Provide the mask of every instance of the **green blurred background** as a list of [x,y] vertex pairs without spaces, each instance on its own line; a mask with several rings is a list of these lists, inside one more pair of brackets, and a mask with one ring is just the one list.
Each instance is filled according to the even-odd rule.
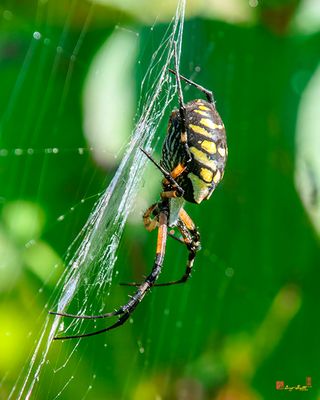
[[[320,57],[320,14],[318,0],[237,0],[213,1],[189,0],[187,4],[180,71],[213,91],[228,134],[229,158],[224,179],[208,203],[186,206],[202,234],[202,249],[196,261],[192,278],[186,285],[155,289],[136,310],[132,322],[108,334],[83,340],[73,351],[75,342],[53,342],[49,359],[31,398],[48,399],[190,399],[244,400],[292,398],[320,399],[319,250],[320,213],[319,208],[320,160],[319,119],[320,78],[318,68]],[[39,333],[47,314],[47,304],[65,267],[63,261],[68,247],[87,219],[95,201],[113,176],[134,123],[142,79],[175,11],[175,1],[127,1],[1,0],[0,5],[0,91],[0,300],[0,399],[6,399],[19,376],[22,382]],[[144,209],[158,198],[161,177],[152,167],[144,179],[149,189],[137,198],[138,209],[130,216],[120,245],[117,266],[120,280],[137,280],[150,268],[155,252],[155,234],[144,231],[141,216]],[[169,240],[163,276],[164,281],[182,274],[187,256],[185,248]],[[276,391],[276,380],[290,386],[305,385],[308,376],[313,384],[308,392]],[[117,287],[112,293],[114,304],[121,304],[127,299],[128,288]],[[160,143],[154,154],[158,157],[169,113],[168,108],[159,132]],[[185,97],[190,100],[198,96],[194,89],[185,89]]]

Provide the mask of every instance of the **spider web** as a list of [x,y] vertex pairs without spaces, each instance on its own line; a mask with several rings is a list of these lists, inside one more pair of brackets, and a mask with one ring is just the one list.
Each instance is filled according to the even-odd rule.
[[[185,0],[179,0],[175,15],[161,42],[154,53],[142,83],[136,123],[120,164],[107,188],[98,199],[86,223],[67,251],[65,272],[58,283],[56,292],[42,313],[46,314],[50,308],[63,312],[72,307],[79,314],[92,314],[106,309],[105,300],[109,292],[114,273],[114,267],[117,260],[117,251],[126,221],[135,201],[147,161],[145,156],[140,150],[140,146],[150,152],[157,140],[156,135],[157,129],[165,111],[175,94],[174,80],[168,76],[168,67],[173,63],[173,43],[177,43],[178,59],[180,56],[184,18]],[[74,356],[80,341],[72,341],[68,353],[54,368],[53,346],[52,338],[60,333],[64,335],[84,332],[86,321],[78,319],[64,321],[59,317],[47,316],[33,350],[9,396],[10,399],[34,398],[41,387],[42,376],[46,368],[57,375]],[[75,376],[71,376],[58,387],[52,389],[57,399],[61,396]],[[85,23],[70,60],[75,59],[80,49],[87,27]],[[33,40],[41,39],[41,32],[33,33]],[[67,86],[72,74],[72,62],[66,81]],[[25,150],[20,149],[20,152],[27,152],[36,151],[31,149]],[[45,151],[55,153],[54,148]]]

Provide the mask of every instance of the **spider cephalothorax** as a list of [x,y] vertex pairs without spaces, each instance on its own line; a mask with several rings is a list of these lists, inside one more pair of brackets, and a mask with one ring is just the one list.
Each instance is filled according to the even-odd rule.
[[[142,217],[147,230],[158,229],[155,261],[151,272],[142,283],[131,283],[126,285],[138,287],[136,291],[125,305],[113,312],[94,316],[80,315],[52,312],[52,314],[68,317],[92,319],[118,316],[118,320],[110,326],[95,332],[70,336],[55,337],[54,339],[67,339],[91,336],[111,330],[123,324],[153,286],[166,286],[185,282],[190,276],[196,254],[200,247],[200,236],[195,224],[183,208],[185,201],[198,204],[209,198],[223,177],[227,154],[227,146],[224,125],[215,107],[212,92],[179,74],[177,58],[175,50],[175,70],[170,70],[176,77],[179,100],[179,108],[173,111],[170,117],[167,135],[162,148],[162,157],[159,165],[146,151],[142,150],[145,154],[160,170],[164,176],[162,184],[161,200],[148,208]],[[165,252],[166,242],[168,234],[186,245],[189,254],[185,271],[180,279],[164,283],[156,283],[162,268]],[[205,94],[207,100],[199,99],[184,103],[181,85],[182,80],[195,87]],[[176,237],[168,228],[177,228],[183,238]]]

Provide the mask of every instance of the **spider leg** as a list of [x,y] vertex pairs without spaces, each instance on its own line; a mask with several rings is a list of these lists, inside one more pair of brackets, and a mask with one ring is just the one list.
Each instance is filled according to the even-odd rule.
[[116,328],[122,325],[130,317],[130,313],[126,313],[121,316],[116,323],[106,328],[96,331],[85,334],[74,335],[64,336],[56,336],[52,339],[54,340],[62,340],[75,339],[93,336],[103,333]]
[[125,323],[137,306],[139,304],[158,278],[162,268],[165,253],[166,241],[167,237],[168,219],[169,208],[168,207],[168,201],[164,201],[160,204],[158,236],[157,240],[156,255],[153,267],[151,272],[147,277],[144,282],[140,284],[137,290],[127,303],[116,311],[111,313],[104,314],[101,316],[73,316],[72,314],[52,313],[56,315],[90,319],[110,317],[117,315],[121,315],[116,323],[110,326],[100,330],[84,334],[67,336],[57,336],[52,339],[55,340],[59,340],[74,339],[93,336],[109,331],[118,327]]
[[179,218],[177,226],[181,233],[184,239],[184,242],[188,249],[189,253],[185,272],[181,278],[177,280],[164,283],[155,284],[154,286],[167,286],[176,284],[185,283],[189,278],[191,274],[195,258],[197,253],[200,249],[200,235],[194,223],[184,209],[182,208],[179,213]]
[[[178,178],[187,168],[187,167],[180,163],[170,172],[170,176],[174,179]],[[168,199],[172,198],[181,197],[180,193],[174,187],[174,190],[164,191],[161,194],[161,198],[163,199],[168,198]],[[164,187],[167,187],[168,183],[169,183],[168,180],[164,179],[163,183]]]
[[[153,211],[159,206],[159,203],[155,203],[147,209],[143,216],[144,224],[147,230],[151,231],[156,227],[158,223],[157,219],[151,219],[150,216]],[[171,231],[167,232],[167,235],[170,236],[177,241],[183,244],[186,244],[186,238],[188,235],[188,243],[193,241],[187,229],[184,230],[185,234],[184,239],[175,236]],[[179,163],[170,173],[170,176],[174,179],[180,176],[186,169],[186,167]],[[194,223],[191,219],[183,209],[181,209],[180,212],[187,222],[187,226],[189,226],[191,230],[196,230]],[[161,193],[161,199],[168,199],[177,197],[176,191],[172,190],[173,191],[165,191]],[[134,282],[121,282],[120,285],[125,286],[134,286],[136,287],[140,285],[140,283]],[[164,181],[164,187],[168,183]],[[179,214],[180,218],[181,220],[181,216]],[[178,226],[179,231],[181,231]]]
[[162,173],[167,181],[173,186],[174,186],[176,190],[175,191],[177,195],[176,197],[182,196],[184,195],[184,191],[176,181],[172,175],[163,168],[160,164],[155,161],[153,157],[142,148],[140,146],[140,149],[149,159]]
[[[186,120],[186,110],[184,102],[179,71],[178,67],[177,46],[175,41],[174,44],[174,53],[175,71],[174,73],[176,77],[177,87],[179,102],[179,111],[181,122],[181,142],[184,147],[188,157],[186,162],[190,162],[192,159],[191,155],[187,141],[188,141],[186,125],[187,125]],[[173,70],[168,69],[171,71]]]
[[59,312],[49,311],[49,314],[58,316],[76,319],[99,319],[106,318],[119,315],[123,313],[123,312],[120,307],[120,309],[113,312],[103,314],[95,315],[80,315],[67,313]]
[[[177,226],[183,237],[183,241],[171,234],[172,237],[180,242],[184,243],[187,247],[189,252],[186,269],[184,274],[181,278],[177,280],[164,283],[155,284],[152,286],[168,286],[176,284],[185,283],[189,278],[191,274],[195,258],[197,253],[200,249],[200,235],[194,223],[190,217],[182,207],[179,214],[179,218]],[[121,283],[121,285],[132,286],[138,286],[141,284],[133,282],[134,283]],[[167,234],[170,235],[170,232]]]
[[[209,90],[191,80],[181,75],[179,75],[180,80],[182,80],[195,87],[206,95],[207,99],[210,103],[214,105],[215,104],[213,95],[212,91]],[[177,72],[172,69],[169,68],[169,71],[174,74],[177,75]]]
[[[150,232],[158,227],[158,218],[157,220],[158,213],[157,208],[159,203],[155,203],[146,210],[143,215],[143,222],[146,229]],[[184,240],[182,238],[178,237],[174,234],[174,230],[173,229],[169,231],[168,230],[167,235],[171,237],[177,241],[183,244],[185,244]],[[151,214],[153,217],[155,218],[151,218]]]
[[[158,203],[155,203],[146,210],[143,215],[143,222],[146,229],[150,232],[155,229],[158,225],[159,223],[157,217],[158,213],[155,211],[157,211]],[[155,216],[153,217],[155,218],[151,218],[151,215]]]

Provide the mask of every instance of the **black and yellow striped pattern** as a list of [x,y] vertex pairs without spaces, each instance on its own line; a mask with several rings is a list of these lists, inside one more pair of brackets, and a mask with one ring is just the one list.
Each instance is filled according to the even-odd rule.
[[195,100],[185,104],[186,112],[187,142],[192,158],[192,162],[186,163],[186,159],[187,155],[185,149],[181,143],[181,124],[180,115],[177,110],[173,111],[170,118],[167,136],[163,146],[161,163],[163,167],[171,172],[178,164],[187,165],[187,168],[183,174],[177,178],[178,184],[183,188],[185,200],[195,203],[201,203],[204,199],[208,199],[223,176],[227,155],[227,149],[225,129],[221,119],[213,104],[203,100]]

